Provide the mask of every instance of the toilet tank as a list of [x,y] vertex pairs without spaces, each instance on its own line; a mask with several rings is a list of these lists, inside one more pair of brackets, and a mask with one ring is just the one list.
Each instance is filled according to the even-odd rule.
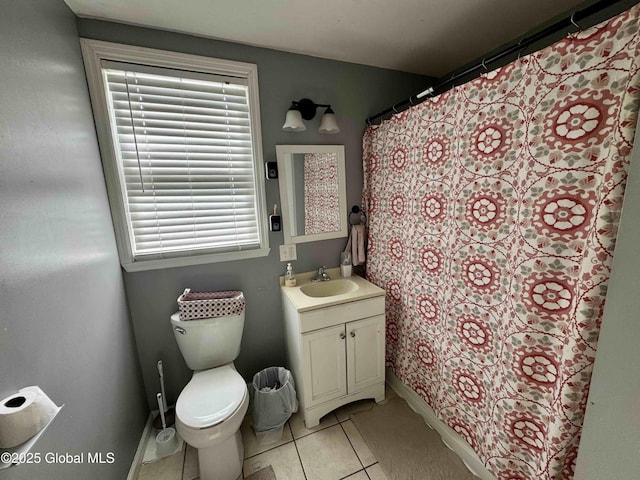
[[234,361],[239,354],[245,316],[244,310],[241,314],[210,318],[181,321],[178,312],[171,316],[171,323],[176,341],[183,356],[189,368],[193,370],[203,370],[217,367]]

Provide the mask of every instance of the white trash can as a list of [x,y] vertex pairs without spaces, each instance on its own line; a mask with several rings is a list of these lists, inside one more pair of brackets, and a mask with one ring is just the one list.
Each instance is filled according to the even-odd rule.
[[298,409],[298,403],[293,378],[290,372],[282,367],[269,367],[255,374],[253,378],[253,401],[252,416],[253,426],[258,442],[263,445],[277,442],[281,439],[284,425],[288,420]]

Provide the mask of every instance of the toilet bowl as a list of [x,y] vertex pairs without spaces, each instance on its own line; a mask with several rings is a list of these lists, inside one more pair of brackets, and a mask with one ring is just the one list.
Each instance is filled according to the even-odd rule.
[[248,390],[243,379],[236,371],[232,364],[194,373],[192,379],[180,394],[176,406],[176,425],[179,435],[190,445],[198,449],[198,459],[200,470],[200,479],[205,480],[235,480],[241,473],[244,451],[240,431],[240,426],[247,411],[249,402]]
[[236,370],[233,362],[238,355],[244,322],[244,309],[241,314],[182,321],[177,313],[171,316],[171,323],[178,346],[187,364],[195,373],[180,394],[176,403],[176,426],[178,434],[190,445],[197,449],[201,480],[236,480],[241,474],[244,453],[240,427],[248,408],[249,398],[247,386],[243,378]]

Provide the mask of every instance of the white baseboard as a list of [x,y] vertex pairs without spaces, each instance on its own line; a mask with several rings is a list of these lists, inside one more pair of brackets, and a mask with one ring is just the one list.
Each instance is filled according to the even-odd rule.
[[390,387],[401,397],[405,400],[412,409],[424,419],[427,424],[439,433],[444,444],[457,454],[471,473],[483,480],[496,480],[494,475],[486,469],[478,456],[468,443],[459,436],[455,431],[439,420],[431,407],[420,397],[415,392],[405,385],[387,368],[386,375],[386,380]]
[[151,411],[149,416],[144,428],[135,454],[127,476],[127,480],[135,480],[137,477],[138,469],[141,464],[141,461],[146,448],[147,439],[149,438],[149,433],[152,427],[152,423],[154,418],[158,411]]

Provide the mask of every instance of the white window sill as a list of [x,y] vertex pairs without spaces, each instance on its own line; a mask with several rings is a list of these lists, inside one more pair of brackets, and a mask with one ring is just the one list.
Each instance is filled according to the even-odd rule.
[[270,252],[270,248],[265,248],[242,251],[214,254],[196,255],[192,256],[150,260],[143,260],[127,263],[122,263],[122,267],[128,272],[134,272],[170,268],[196,265],[240,260],[268,256]]

